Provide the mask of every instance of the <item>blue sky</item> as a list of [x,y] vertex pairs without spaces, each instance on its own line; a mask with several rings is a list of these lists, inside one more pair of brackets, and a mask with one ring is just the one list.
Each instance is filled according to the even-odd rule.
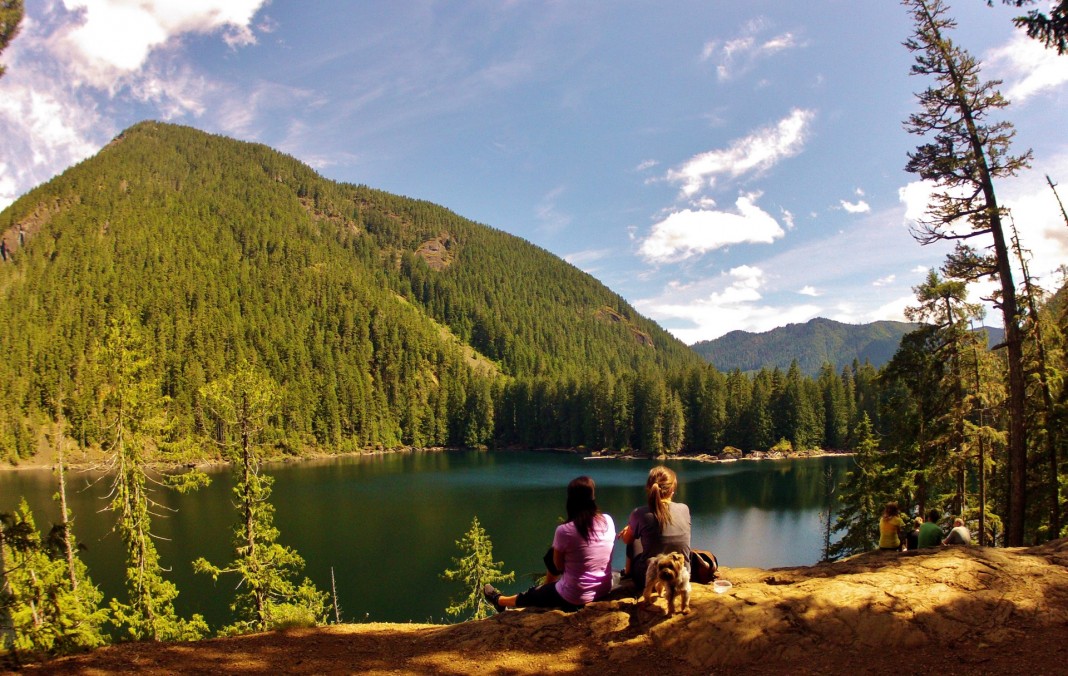
[[[893,1],[815,0],[800,2],[487,0],[483,1],[29,0],[22,32],[0,58],[8,72],[0,81],[0,207],[96,151],[125,128],[143,119],[165,120],[275,147],[315,167],[325,177],[440,203],[459,214],[525,238],[589,272],[688,344],[735,330],[763,331],[820,316],[853,323],[899,318],[928,269],[940,265],[947,249],[921,246],[909,236],[908,221],[922,214],[929,189],[902,169],[919,139],[906,133],[901,122],[918,107],[913,94],[930,83],[908,73],[913,59],[901,44],[912,31],[905,8]],[[984,62],[983,77],[1001,79],[1012,104],[1003,114],[1017,126],[1016,152],[1034,149],[1033,169],[997,186],[1033,256],[1030,267],[1048,287],[1062,283],[1057,267],[1068,261],[1068,232],[1044,176],[1050,175],[1068,199],[1068,58],[1044,50],[1012,26],[1013,9],[976,0],[954,0],[952,13],[960,24],[952,38]]]

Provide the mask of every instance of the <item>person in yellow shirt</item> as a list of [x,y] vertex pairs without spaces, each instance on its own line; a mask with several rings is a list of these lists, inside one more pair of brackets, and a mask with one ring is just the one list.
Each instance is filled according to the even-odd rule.
[[880,541],[879,546],[880,550],[889,551],[896,551],[901,549],[901,534],[905,528],[905,524],[900,514],[898,503],[895,501],[887,503],[880,521]]

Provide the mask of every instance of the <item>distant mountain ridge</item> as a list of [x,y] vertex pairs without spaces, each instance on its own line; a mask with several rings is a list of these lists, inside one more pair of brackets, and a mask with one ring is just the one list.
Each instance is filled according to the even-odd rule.
[[710,341],[701,341],[691,346],[700,356],[725,373],[736,369],[746,372],[757,371],[765,367],[786,369],[796,359],[802,372],[815,377],[824,363],[831,363],[837,371],[856,360],[861,363],[867,361],[877,368],[888,362],[898,347],[903,336],[918,327],[918,324],[892,321],[880,321],[868,324],[853,325],[822,318],[816,318],[802,324],[791,324],[761,333],[736,330]]

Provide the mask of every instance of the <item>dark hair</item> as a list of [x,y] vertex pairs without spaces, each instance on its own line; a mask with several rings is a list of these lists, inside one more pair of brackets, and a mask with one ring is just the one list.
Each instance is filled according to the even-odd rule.
[[882,518],[890,518],[894,517],[898,515],[900,510],[897,501],[892,501],[886,504]]
[[578,532],[588,544],[591,529],[595,520],[600,514],[595,498],[595,484],[591,477],[581,476],[574,479],[568,484],[566,508],[568,521],[574,523]]
[[677,478],[674,472],[665,466],[656,466],[651,469],[648,476],[646,486],[649,511],[653,514],[661,528],[671,522],[671,516],[667,500],[673,496],[677,487]]
[[928,522],[932,522],[937,524],[941,518],[941,513],[936,509],[932,509],[928,511],[927,520]]

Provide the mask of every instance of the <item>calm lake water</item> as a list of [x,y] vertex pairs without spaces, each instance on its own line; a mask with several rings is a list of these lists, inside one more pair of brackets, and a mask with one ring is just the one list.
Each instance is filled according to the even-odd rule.
[[[333,569],[343,621],[453,621],[443,611],[459,588],[440,580],[440,574],[459,553],[455,545],[476,515],[493,540],[495,558],[517,573],[517,582],[505,589],[511,593],[530,586],[529,574],[539,573],[555,527],[563,517],[566,483],[584,473],[595,479],[599,504],[621,528],[631,510],[644,502],[644,480],[653,461],[600,459],[586,460],[572,453],[510,452],[421,452],[273,465],[265,470],[275,478],[273,501],[282,542],[295,548],[307,560],[306,574],[328,592]],[[668,462],[681,478],[677,500],[688,503],[693,517],[693,546],[713,550],[724,567],[772,567],[814,564],[821,555],[825,471],[829,468],[840,479],[849,468],[850,457],[712,464],[685,461]],[[161,558],[181,592],[176,604],[181,614],[202,613],[214,629],[229,622],[234,579],[193,575],[190,562],[201,555],[217,565],[230,562],[233,525],[236,521],[229,473],[224,469],[212,473],[212,485],[188,496],[160,490],[153,497],[175,511],[152,521]],[[92,484],[93,476],[72,472],[67,480],[76,538],[88,548],[82,556],[106,597],[122,596],[123,564],[120,539],[111,530],[115,518],[105,509],[106,480]],[[49,470],[0,472],[0,511],[10,511],[25,495],[42,530],[58,517],[56,478]],[[624,548],[617,542],[613,565],[622,568]]]

